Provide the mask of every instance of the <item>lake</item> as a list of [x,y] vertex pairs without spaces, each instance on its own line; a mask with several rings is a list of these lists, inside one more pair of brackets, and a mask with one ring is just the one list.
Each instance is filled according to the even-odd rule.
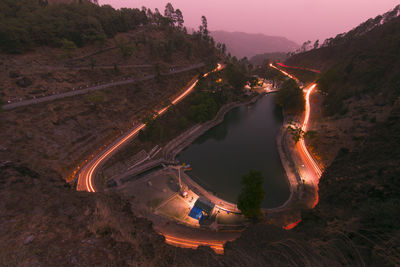
[[261,207],[270,208],[279,206],[287,200],[290,193],[287,181],[276,146],[276,137],[282,124],[281,111],[275,104],[274,95],[270,94],[263,97],[253,104],[236,108],[227,113],[222,123],[209,130],[197,139],[177,156],[178,161],[192,165],[193,170],[187,173],[201,185],[227,201],[236,202],[237,197],[241,191],[241,177],[252,169],[259,171],[264,175],[265,198]]

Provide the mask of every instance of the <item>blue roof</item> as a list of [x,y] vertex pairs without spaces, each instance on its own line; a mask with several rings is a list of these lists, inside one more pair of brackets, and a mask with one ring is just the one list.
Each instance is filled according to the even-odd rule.
[[193,207],[190,212],[189,215],[191,217],[200,221],[201,221],[201,220],[203,216],[202,209],[196,206],[193,206]]

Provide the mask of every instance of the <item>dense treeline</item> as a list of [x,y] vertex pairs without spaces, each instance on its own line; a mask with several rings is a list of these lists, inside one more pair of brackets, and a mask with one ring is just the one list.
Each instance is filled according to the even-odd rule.
[[99,6],[88,2],[84,2],[77,4],[68,4],[46,5],[34,0],[4,0],[0,2],[0,45],[2,50],[8,53],[21,53],[34,47],[43,45],[57,47],[61,47],[66,40],[73,42],[76,46],[80,47],[89,43],[94,43],[103,44],[107,38],[113,37],[117,32],[125,32],[148,22],[145,10],[133,9],[126,9],[116,10],[107,5],[103,6]]
[[[156,28],[161,28],[174,34],[174,41],[164,40],[160,47],[154,44],[149,48],[156,53],[161,53],[170,55],[172,50],[183,44],[183,35],[188,32],[183,25],[184,21],[182,12],[178,9],[174,9],[170,2],[166,6],[163,16],[157,8],[153,11],[144,7],[137,9],[124,8],[117,10],[108,5],[99,6],[89,1],[81,1],[77,3],[48,5],[47,1],[29,0],[16,1],[12,0],[5,0],[0,2],[0,49],[7,53],[22,53],[38,46],[62,47],[66,49],[71,49],[89,44],[97,44],[101,47],[107,39],[114,37],[117,33],[126,32],[145,25],[150,25]],[[208,35],[207,20],[203,15],[199,29],[194,35],[194,39],[206,41],[207,45],[215,46],[214,40]],[[193,48],[188,46],[187,57],[191,57]],[[224,52],[222,44],[217,44],[217,48]]]

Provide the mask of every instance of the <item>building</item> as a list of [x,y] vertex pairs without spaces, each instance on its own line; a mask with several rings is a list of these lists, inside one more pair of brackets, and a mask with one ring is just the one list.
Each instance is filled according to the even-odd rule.
[[194,205],[189,214],[190,217],[196,219],[197,219],[200,223],[204,216],[209,217],[213,214],[215,206],[215,204],[211,202],[206,199],[199,197],[201,198],[198,198]]

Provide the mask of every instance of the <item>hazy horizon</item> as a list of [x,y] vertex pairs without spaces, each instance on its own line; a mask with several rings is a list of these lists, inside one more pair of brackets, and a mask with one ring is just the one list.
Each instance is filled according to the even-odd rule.
[[395,0],[338,0],[334,1],[328,0],[261,0],[235,1],[222,0],[218,1],[208,0],[199,1],[177,0],[168,1],[164,0],[99,0],[99,4],[109,4],[116,8],[126,7],[137,8],[144,6],[151,9],[158,8],[162,14],[166,3],[171,2],[175,9],[179,8],[183,13],[186,26],[197,29],[202,15],[207,17],[210,30],[236,31],[250,33],[259,33],[267,35],[285,37],[300,44],[308,40],[325,39],[350,30],[369,18],[379,15],[395,7],[399,2]]

